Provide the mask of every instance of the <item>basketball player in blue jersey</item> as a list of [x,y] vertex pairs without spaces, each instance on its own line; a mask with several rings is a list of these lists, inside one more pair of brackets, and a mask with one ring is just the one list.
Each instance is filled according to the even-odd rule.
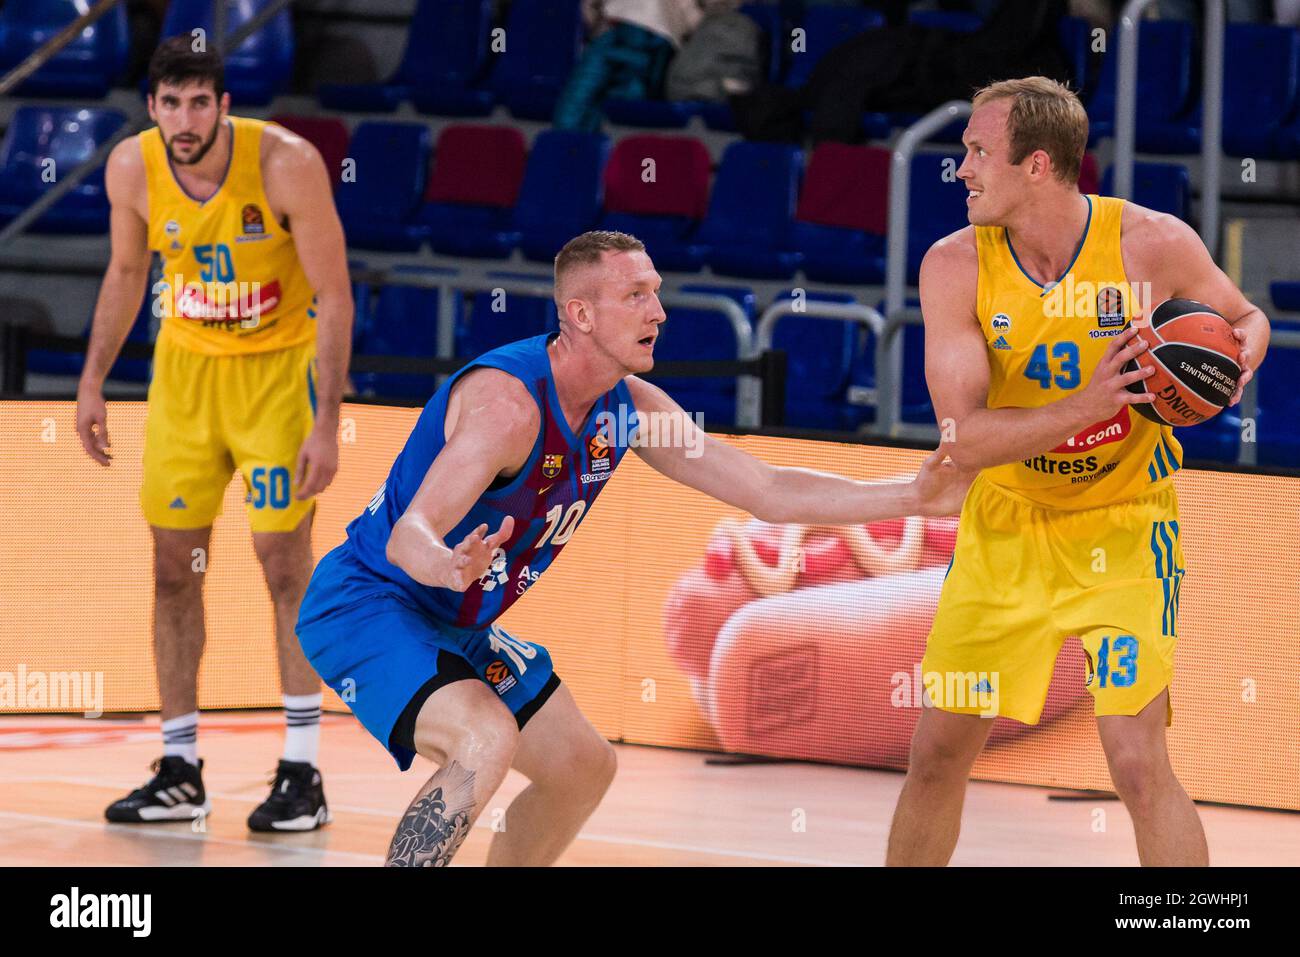
[[[617,232],[588,232],[567,243],[555,260],[555,293],[561,330],[488,352],[448,379],[427,405],[385,481],[362,514],[347,527],[347,540],[320,561],[302,605],[297,631],[307,658],[405,771],[417,752],[440,766],[414,799],[397,828],[387,856],[389,866],[447,865],[511,766],[532,781],[507,809],[506,827],[492,835],[489,865],[545,865],[555,861],[597,806],[615,773],[615,751],[588,722],[554,672],[546,649],[506,633],[495,621],[557,557],[630,447],[664,475],[773,523],[859,524],[914,514],[950,515],[959,509],[970,477],[933,455],[910,484],[869,484],[803,469],[773,467],[702,433],[667,394],[635,376],[652,369],[654,342],[666,317],[658,298],[660,279],[640,240]],[[649,415],[678,417],[687,431],[678,447],[652,446],[608,423]]]

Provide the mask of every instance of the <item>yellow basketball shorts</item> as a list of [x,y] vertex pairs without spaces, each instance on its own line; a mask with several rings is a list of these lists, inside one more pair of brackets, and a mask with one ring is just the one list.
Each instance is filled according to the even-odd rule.
[[941,593],[923,661],[924,680],[935,706],[954,713],[995,714],[1036,725],[1043,710],[1057,656],[1067,636],[1079,636],[1087,657],[1087,672],[1079,677],[1093,696],[1096,715],[1136,715],[1172,682],[1180,583],[1185,570],[1180,542],[1177,502],[1172,480],[1165,480],[1134,499],[1103,507],[1073,511],[1044,508],[979,476],[973,484],[962,509],[953,559]]
[[248,355],[210,356],[179,347],[160,337],[154,356],[153,374],[148,393],[141,502],[146,519],[151,525],[172,530],[208,527],[221,511],[225,491],[236,467],[244,478],[250,526],[254,532],[292,531],[313,508],[313,500],[297,500],[293,484],[297,455],[313,426],[315,414],[315,343]]

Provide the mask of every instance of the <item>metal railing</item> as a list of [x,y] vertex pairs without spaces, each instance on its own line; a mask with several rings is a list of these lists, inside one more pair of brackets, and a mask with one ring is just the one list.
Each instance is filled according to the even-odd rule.
[[917,148],[932,135],[955,120],[968,117],[973,109],[968,101],[951,101],[931,111],[905,130],[893,150],[890,177],[886,272],[885,323],[876,352],[876,387],[879,400],[875,432],[885,437],[901,437],[911,429],[901,423],[901,381],[902,360],[901,339],[888,330],[904,320],[897,318],[905,311],[908,261],[908,225],[910,194],[911,162]]
[[[1202,112],[1200,236],[1212,257],[1217,258],[1220,215],[1220,192],[1225,20],[1224,0],[1206,0],[1203,24]],[[1136,130],[1136,108],[1139,47],[1138,32],[1142,14],[1155,0],[1129,0],[1120,15],[1115,116],[1114,182],[1114,195],[1127,200],[1132,197]]]
[[[451,359],[455,354],[456,292],[465,295],[501,291],[506,294],[548,300],[553,298],[553,287],[548,279],[539,277],[535,280],[485,277],[473,279],[437,274],[438,267],[429,267],[429,274],[392,269],[357,269],[352,272],[353,280],[373,287],[400,286],[438,290],[438,313],[436,325],[436,356],[441,359]],[[659,296],[665,309],[679,308],[718,312],[726,318],[736,339],[737,364],[752,363],[759,358],[750,324],[739,304],[724,294],[666,291]],[[762,420],[762,391],[760,377],[750,372],[736,374],[736,425],[745,428],[759,428]],[[680,363],[658,363],[648,378],[673,375],[692,377],[727,376],[726,363],[689,363],[693,370]]]

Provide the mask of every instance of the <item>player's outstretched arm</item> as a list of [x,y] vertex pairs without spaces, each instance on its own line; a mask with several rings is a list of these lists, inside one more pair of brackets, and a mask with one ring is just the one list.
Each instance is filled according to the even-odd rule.
[[659,435],[683,436],[681,445],[637,445],[633,448],[651,467],[673,480],[725,502],[770,523],[841,524],[866,523],[911,515],[946,515],[958,512],[974,473],[960,471],[939,452],[931,456],[911,483],[868,483],[803,468],[773,466],[704,433],[671,397],[654,385],[632,376],[627,381],[640,418],[649,415],[671,416],[682,422],[681,429],[656,429]]
[[1152,394],[1128,392],[1127,386],[1151,375],[1151,369],[1124,373],[1123,366],[1147,346],[1131,328],[1112,340],[1087,385],[1064,398],[1036,408],[988,408],[989,370],[986,344],[975,312],[978,266],[976,250],[959,240],[960,232],[932,246],[923,260],[920,272],[921,303],[926,330],[925,374],[941,432],[941,447],[961,468],[977,470],[1028,458],[1055,447],[1089,425],[1115,416],[1122,405],[1152,401]]
[[330,177],[317,149],[309,142],[277,126],[267,126],[265,135],[271,138],[265,163],[267,192],[287,219],[296,253],[315,294],[317,352],[316,407],[314,430],[300,449],[294,475],[295,497],[304,500],[320,493],[330,484],[337,470],[337,437],[339,410],[350,357],[354,307],[343,231],[333,200]]
[[446,425],[447,442],[431,464],[417,492],[391,532],[386,551],[387,559],[421,584],[462,591],[488,571],[494,549],[511,538],[514,520],[508,515],[496,531],[482,525],[456,544],[444,540],[499,474],[516,472],[526,463],[540,428],[540,412],[521,381],[499,370],[485,368],[469,372],[454,388]]
[[101,465],[108,465],[111,459],[103,393],[103,384],[129,333],[145,291],[150,269],[150,254],[147,242],[147,225],[139,210],[146,192],[145,170],[138,140],[134,135],[119,143],[110,154],[105,168],[106,190],[110,203],[110,260],[97,298],[85,363],[78,387],[77,410],[77,431],[86,452]]
[[1196,231],[1174,216],[1130,204],[1124,206],[1123,241],[1126,271],[1131,278],[1147,282],[1169,291],[1169,298],[1185,298],[1208,304],[1228,320],[1240,345],[1240,363],[1242,370],[1237,389],[1228,405],[1235,405],[1266,355],[1270,338],[1270,324],[1262,310],[1252,304],[1215,262]]

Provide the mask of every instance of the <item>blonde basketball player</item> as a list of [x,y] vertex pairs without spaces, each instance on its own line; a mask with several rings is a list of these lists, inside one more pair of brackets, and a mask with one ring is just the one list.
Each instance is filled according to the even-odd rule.
[[150,64],[148,109],[157,126],[119,143],[107,161],[106,184],[111,204],[111,259],[98,299],[85,369],[78,390],[77,429],[88,454],[105,466],[111,461],[102,387],[145,293],[152,251],[162,258],[162,280],[155,289],[162,318],[149,390],[141,502],[155,542],[155,653],[165,748],[151,781],[106,809],[110,822],[148,823],[186,818],[209,811],[197,755],[197,676],[205,638],[202,587],[211,527],[235,468],[243,475],[254,548],[274,604],[279,667],[287,722],[285,747],[269,798],[248,817],[249,827],[262,831],[314,829],[329,820],[316,758],[322,686],[301,651],[293,628],[313,565],[309,538],[315,498],[331,481],[337,468],[337,416],[348,360],[353,306],[343,236],[324,163],[312,145],[274,124],[229,115],[220,57],[193,50],[188,35],[161,43]]
[[1050,79],[1038,77],[997,83],[977,93],[963,140],[967,153],[958,174],[968,188],[969,226],[934,244],[923,261],[920,276],[928,383],[950,457],[961,467],[981,470],[963,506],[955,552],[927,645],[923,672],[940,676],[913,736],[909,769],[893,821],[886,863],[938,865],[948,862],[956,844],[967,778],[993,722],[979,715],[996,698],[996,714],[1037,724],[1059,649],[1067,635],[1081,638],[1090,665],[1086,676],[1112,781],[1132,818],[1140,861],[1146,865],[1206,865],[1207,845],[1195,807],[1175,776],[1166,749],[1179,588],[1184,570],[1173,476],[1183,459],[1176,432],[1134,413],[1130,406],[1154,397],[1126,388],[1149,374],[1122,369],[1145,345],[1126,324],[1137,315],[1135,298],[1188,298],[1211,305],[1232,323],[1241,347],[1244,386],[1263,359],[1269,339],[1268,323],[1215,264],[1193,229],[1175,218],[1118,199],[1079,194],[1076,183],[1088,135],[1087,115],[1074,93]]

